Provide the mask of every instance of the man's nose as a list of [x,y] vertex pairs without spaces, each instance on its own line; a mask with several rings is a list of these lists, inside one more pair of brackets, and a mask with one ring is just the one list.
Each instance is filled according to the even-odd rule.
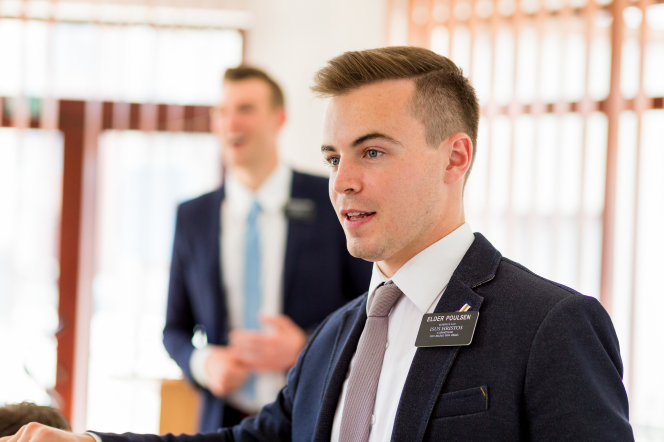
[[222,124],[225,129],[230,132],[234,132],[238,130],[241,126],[241,120],[238,115],[238,113],[233,111],[229,111],[223,118]]
[[333,173],[333,189],[336,193],[343,194],[356,193],[361,190],[361,171],[359,166],[350,160],[340,160],[337,170]]

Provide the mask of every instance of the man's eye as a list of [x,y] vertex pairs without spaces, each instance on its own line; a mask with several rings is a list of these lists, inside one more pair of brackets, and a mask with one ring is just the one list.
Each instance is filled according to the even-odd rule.
[[378,151],[373,149],[371,149],[367,151],[367,153],[368,157],[373,158],[379,157],[378,156],[382,153]]
[[338,166],[339,162],[339,158],[337,157],[331,157],[327,159],[327,163],[331,166],[335,167]]

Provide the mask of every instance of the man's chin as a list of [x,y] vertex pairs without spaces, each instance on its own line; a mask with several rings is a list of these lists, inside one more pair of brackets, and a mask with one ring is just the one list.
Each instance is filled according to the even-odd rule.
[[371,244],[365,240],[360,240],[357,238],[347,238],[347,249],[352,256],[358,258],[371,262],[381,261],[383,257],[384,248],[379,245]]

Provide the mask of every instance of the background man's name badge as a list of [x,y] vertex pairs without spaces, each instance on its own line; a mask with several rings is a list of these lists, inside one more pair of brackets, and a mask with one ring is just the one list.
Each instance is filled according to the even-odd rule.
[[475,311],[468,311],[466,312],[457,312],[425,314],[422,319],[415,345],[419,347],[452,346],[464,346],[469,345],[472,341],[478,318],[479,312]]

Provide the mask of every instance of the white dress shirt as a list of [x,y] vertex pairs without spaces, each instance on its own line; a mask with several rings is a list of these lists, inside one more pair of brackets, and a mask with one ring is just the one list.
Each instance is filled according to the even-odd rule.
[[[291,194],[292,171],[285,166],[280,164],[255,193],[246,187],[231,173],[226,174],[224,184],[225,194],[221,209],[220,251],[221,257],[222,283],[224,287],[229,316],[230,329],[243,328],[244,288],[244,269],[245,235],[248,215],[253,201],[257,200],[261,208],[258,218],[260,233],[261,259],[261,287],[262,291],[261,312],[271,315],[283,313],[282,279],[285,255],[288,222],[284,210]],[[285,373],[257,374],[254,400],[247,398],[239,391],[230,395],[226,399],[232,406],[247,412],[257,412],[264,405],[273,401],[286,382]],[[205,361],[209,353],[209,346],[194,351],[190,360],[191,373],[198,383],[204,386],[208,385],[208,377],[205,367]]]
[[[421,320],[425,313],[432,313],[441,297],[453,273],[474,240],[474,236],[469,225],[465,223],[454,231],[418,254],[406,263],[391,279],[404,294],[395,304],[389,315],[388,341],[378,385],[372,420],[372,428],[368,442],[390,442],[398,405],[409,370],[417,349],[415,342]],[[333,423],[331,442],[338,442],[348,382],[349,368],[338,404]],[[375,290],[380,284],[389,280],[374,263],[368,296],[373,296]],[[355,360],[354,356],[350,365],[351,370]]]

